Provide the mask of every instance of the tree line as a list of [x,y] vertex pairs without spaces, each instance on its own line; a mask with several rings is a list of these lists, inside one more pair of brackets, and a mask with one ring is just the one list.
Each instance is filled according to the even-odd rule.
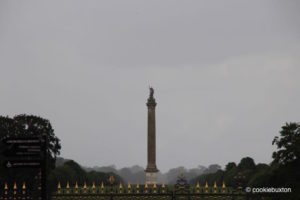
[[276,145],[277,149],[272,155],[273,161],[269,164],[264,164],[262,163],[256,164],[252,158],[248,157],[243,158],[239,163],[229,162],[223,171],[221,169],[214,173],[204,174],[197,177],[190,182],[196,184],[198,182],[203,185],[206,181],[210,184],[213,184],[215,180],[220,185],[224,180],[228,186],[237,187],[237,176],[242,175],[243,179],[241,184],[245,187],[254,187],[258,188],[262,187],[287,188],[291,188],[292,193],[290,193],[288,198],[298,200],[300,199],[300,123],[287,123],[280,129],[280,135],[275,137],[271,144]]
[[[231,162],[227,164],[224,170],[220,169],[200,175],[194,178],[189,177],[190,183],[195,184],[198,182],[203,186],[207,181],[211,186],[216,180],[219,186],[224,180],[228,186],[236,187],[238,174],[243,176],[243,186],[258,187],[289,187],[293,189],[289,199],[300,199],[300,123],[287,123],[281,128],[279,136],[275,137],[272,143],[278,149],[272,154],[273,161],[269,164],[260,163],[256,164],[252,158],[248,157],[242,158],[238,164]],[[46,133],[48,146],[47,151],[47,174],[48,178],[47,182],[49,194],[56,190],[58,181],[65,186],[67,181],[74,185],[76,180],[80,186],[85,182],[90,185],[94,182],[98,184],[102,182],[107,185],[109,176],[113,174],[117,183],[124,182],[120,176],[110,172],[109,173],[84,170],[79,164],[71,160],[55,168],[55,162],[57,157],[60,153],[61,147],[60,140],[55,135],[49,120],[37,116],[29,115],[18,115],[12,118],[0,115],[0,141],[7,137],[16,136],[40,136]],[[38,184],[39,169],[8,169],[4,166],[5,158],[3,154],[4,144],[0,142],[0,188],[4,188],[4,181],[8,183],[11,188],[16,180],[20,186],[24,180],[27,182],[28,188],[34,197]]]

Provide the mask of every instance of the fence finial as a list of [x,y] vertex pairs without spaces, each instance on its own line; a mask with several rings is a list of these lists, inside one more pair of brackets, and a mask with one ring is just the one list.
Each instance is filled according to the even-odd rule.
[[123,189],[122,182],[120,182],[119,188],[119,192],[122,193]]
[[22,188],[24,191],[26,188],[26,183],[27,182],[23,181]]
[[22,194],[25,195],[26,193],[26,185],[25,181],[23,181],[22,186]]
[[102,180],[101,185],[101,193],[104,193],[104,184]]
[[78,182],[76,180],[75,184],[75,188],[78,189]]
[[58,182],[57,189],[60,190],[61,188],[61,184],[59,180]]
[[127,191],[129,193],[131,193],[131,186],[130,182],[128,182]]
[[148,183],[146,182],[144,187],[145,191],[145,193],[148,193]]
[[95,189],[95,182],[93,180],[92,185],[92,189]]
[[15,181],[14,184],[13,189],[16,190],[17,190],[17,183]]
[[198,180],[196,187],[197,193],[201,192],[200,191],[200,185]]
[[226,188],[225,180],[224,182],[223,180],[222,188]]
[[215,180],[214,185],[214,193],[218,192],[217,191],[217,185]]
[[7,182],[5,182],[4,189],[4,190],[8,190],[8,186]]
[[206,180],[205,188],[205,192],[208,193],[208,184]]
[[139,182],[137,182],[136,187],[136,193],[139,193]]

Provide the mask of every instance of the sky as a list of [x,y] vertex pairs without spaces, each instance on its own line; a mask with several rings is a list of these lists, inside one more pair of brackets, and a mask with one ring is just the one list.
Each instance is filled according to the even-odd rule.
[[149,85],[153,86],[155,91],[154,96],[157,102],[156,113],[157,168],[164,173],[171,168],[182,166],[189,168],[217,163],[223,166],[230,161],[239,162],[242,157],[251,156],[258,163],[268,163],[272,161],[271,154],[276,149],[271,142],[286,122],[299,122],[300,116],[300,1],[257,0],[245,1],[151,0],[104,1],[88,0],[19,1],[1,0],[0,7],[0,115],[12,117],[23,113],[37,115],[50,120],[57,137],[61,139],[61,157],[73,159],[85,166],[105,166],[114,164],[119,168],[136,164],[146,167],[147,153],[147,110],[146,103],[149,93]]

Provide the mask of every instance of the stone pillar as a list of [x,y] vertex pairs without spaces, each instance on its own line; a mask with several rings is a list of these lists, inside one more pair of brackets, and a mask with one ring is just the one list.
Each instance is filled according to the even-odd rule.
[[147,151],[147,162],[148,160],[146,171],[145,169],[146,175],[146,183],[149,184],[153,184],[157,182],[157,174],[158,170],[156,166],[156,135],[155,116],[155,110],[156,104],[155,100],[153,96],[154,92],[153,88],[150,88],[150,95],[147,102],[148,112],[148,126]]

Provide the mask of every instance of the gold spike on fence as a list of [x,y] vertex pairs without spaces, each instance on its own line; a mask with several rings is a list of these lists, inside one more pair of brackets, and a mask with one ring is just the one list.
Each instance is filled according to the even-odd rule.
[[217,185],[215,180],[214,184],[213,188],[214,186],[214,193],[218,192],[217,191]]
[[95,187],[95,182],[92,182],[92,193],[95,193],[96,185]]
[[165,193],[165,184],[163,182],[162,189],[162,193]]
[[196,192],[199,193],[200,193],[200,185],[198,180],[196,187]]
[[66,193],[69,194],[70,190],[69,192],[70,186],[69,181],[67,181],[66,188]]
[[22,188],[24,190],[26,190],[26,183],[27,182],[23,181]]
[[131,186],[130,182],[128,182],[128,186],[127,189],[128,193],[131,193]]
[[8,185],[6,181],[4,186],[5,194],[6,196],[8,193]]
[[208,193],[208,184],[206,180],[205,188],[205,192]]
[[22,194],[25,195],[26,193],[26,183],[27,182],[23,181],[22,186]]
[[59,180],[58,182],[57,189],[57,193],[60,194],[61,190],[61,184]]
[[84,183],[83,189],[84,191],[82,192],[86,193],[87,191],[87,185],[85,180]]
[[101,193],[104,193],[104,184],[102,180],[101,185]]
[[122,183],[120,181],[119,189],[119,193],[122,193],[123,189]]
[[154,182],[153,187],[153,193],[156,193],[157,187],[156,182]]
[[136,186],[136,193],[139,193],[139,183],[137,183]]
[[14,190],[13,193],[15,196],[17,193],[17,184],[18,183],[14,182],[13,189]]
[[144,188],[145,189],[145,193],[148,193],[148,185],[146,181]]
[[76,180],[75,185],[75,193],[78,193],[78,182]]
[[225,181],[223,181],[222,186],[222,192],[225,193],[226,192],[226,188]]

